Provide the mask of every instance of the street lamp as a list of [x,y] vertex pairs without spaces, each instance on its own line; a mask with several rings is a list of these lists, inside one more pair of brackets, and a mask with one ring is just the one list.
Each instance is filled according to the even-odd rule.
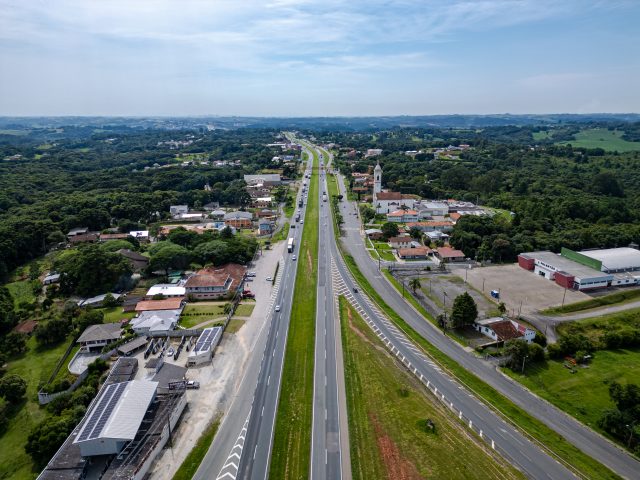
[[629,431],[629,437],[627,443],[627,448],[630,448],[631,442],[633,435],[633,428],[637,422],[635,421],[630,425],[625,425],[625,426]]

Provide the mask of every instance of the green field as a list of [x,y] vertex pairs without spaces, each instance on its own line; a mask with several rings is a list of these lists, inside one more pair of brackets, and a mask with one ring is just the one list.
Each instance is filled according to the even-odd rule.
[[24,303],[29,303],[33,302],[36,298],[33,292],[32,286],[30,280],[22,280],[24,281],[19,281],[8,283],[5,285],[11,294],[14,300],[14,304],[17,308],[19,304]]
[[39,348],[33,336],[27,343],[28,351],[16,359],[8,362],[7,373],[19,375],[26,380],[28,385],[25,402],[15,411],[8,413],[9,421],[5,431],[0,438],[0,479],[24,480],[36,478],[39,472],[24,449],[29,434],[33,426],[43,420],[49,415],[44,408],[40,407],[37,400],[37,393],[40,382],[46,382],[51,374],[53,368],[62,356],[70,343],[63,342],[56,346],[49,348]]
[[505,372],[539,395],[586,424],[604,434],[597,426],[597,421],[601,416],[604,410],[615,407],[609,397],[607,383],[614,381],[625,383],[637,383],[640,378],[640,349],[620,349],[612,351],[604,350],[597,351],[589,365],[585,367],[578,367],[575,374],[563,366],[563,361],[549,361],[526,368],[525,376],[505,369]]
[[115,306],[117,307],[105,308],[101,308],[97,310],[104,312],[104,323],[114,323],[119,322],[124,319],[129,319],[133,318],[136,314],[136,312],[123,312],[121,306]]
[[315,324],[317,288],[317,277],[318,227],[319,219],[317,157],[314,151],[314,167],[309,189],[308,203],[302,239],[298,254],[298,265],[282,378],[281,390],[274,433],[273,451],[279,453],[272,456],[269,477],[274,480],[293,479],[306,479],[309,475],[313,390]]
[[[522,474],[511,467],[497,454],[486,448],[479,438],[467,430],[399,363],[389,354],[380,341],[344,298],[340,297],[341,328],[344,353],[352,472],[354,479],[409,478],[485,479],[502,478],[524,478]],[[435,432],[425,432],[424,424],[428,418],[435,424]]]
[[549,131],[541,131],[537,132],[533,132],[532,134],[533,138],[535,141],[546,140],[550,138],[551,138],[551,132]]
[[227,302],[218,302],[214,304],[187,304],[180,318],[179,324],[185,328],[190,328],[208,321],[209,320],[222,320],[227,316],[224,312],[224,306]]
[[559,335],[578,334],[584,334],[598,344],[604,334],[608,331],[623,329],[627,327],[640,328],[640,308],[636,308],[616,313],[570,322],[566,322],[561,324],[556,328]]
[[232,318],[229,322],[225,330],[225,333],[233,334],[238,332],[242,327],[245,323],[245,320]]
[[640,299],[640,289],[624,289],[608,295],[593,298],[583,301],[569,304],[559,307],[553,307],[540,312],[549,315],[556,315],[575,312],[579,312],[604,306],[615,305],[620,305]]
[[221,421],[220,417],[216,417],[213,421],[207,428],[198,440],[192,450],[191,450],[174,475],[172,480],[191,480],[208,450],[219,427]]
[[383,260],[390,261],[395,261],[396,259],[392,252],[392,247],[387,243],[383,241],[373,241],[369,240],[373,246],[377,255]]
[[255,307],[255,303],[249,303],[247,304],[239,304],[236,309],[234,315],[237,316],[244,317],[250,317]]
[[624,132],[618,131],[611,131],[607,129],[599,128],[583,130],[575,134],[575,140],[559,142],[559,144],[570,144],[574,147],[593,148],[601,148],[607,151],[613,151],[624,152],[640,150],[640,142],[630,142],[621,138]]
[[449,357],[441,352],[408,325],[394,310],[389,307],[361,273],[352,257],[348,255],[344,255],[345,262],[356,280],[367,294],[391,320],[400,329],[420,348],[468,389],[511,422],[519,427],[521,431],[541,444],[564,464],[577,471],[587,478],[615,479],[620,478],[606,467],[582,452],[544,424],[527,413],[497,391],[474,375],[470,373]]

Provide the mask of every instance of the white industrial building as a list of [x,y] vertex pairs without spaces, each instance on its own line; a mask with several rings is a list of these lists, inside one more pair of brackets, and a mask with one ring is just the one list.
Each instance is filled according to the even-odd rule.
[[640,251],[630,248],[616,248],[575,252],[564,247],[559,255],[549,251],[521,253],[518,257],[518,262],[521,267],[532,271],[536,274],[553,281],[565,288],[570,288],[578,290],[587,290],[617,286],[628,286],[640,283]]
[[222,327],[211,327],[203,330],[193,348],[189,353],[187,365],[190,366],[194,366],[209,362],[210,362],[213,356],[213,351],[220,341],[222,334]]
[[83,420],[83,424],[74,442],[80,446],[80,452],[83,457],[92,456],[118,454],[123,450],[127,443],[134,439],[145,415],[147,409],[155,397],[158,383],[154,382],[133,380],[128,382],[114,383],[106,386],[102,389],[98,398],[93,403]]

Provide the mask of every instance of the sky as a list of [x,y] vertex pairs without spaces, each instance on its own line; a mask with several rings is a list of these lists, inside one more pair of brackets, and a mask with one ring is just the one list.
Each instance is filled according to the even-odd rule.
[[126,115],[145,116],[234,115],[257,116],[351,116],[448,114],[640,112],[640,0],[267,0],[0,0],[0,115]]

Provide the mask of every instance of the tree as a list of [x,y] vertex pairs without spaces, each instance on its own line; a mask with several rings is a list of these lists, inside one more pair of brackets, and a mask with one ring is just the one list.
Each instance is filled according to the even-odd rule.
[[25,449],[38,464],[42,464],[50,459],[59,448],[81,419],[86,409],[80,405],[71,409],[61,416],[53,416],[46,419],[35,426],[30,432]]
[[26,346],[27,335],[18,332],[12,331],[7,334],[3,337],[0,337],[0,353],[11,357],[15,356],[26,351],[27,347]]
[[419,228],[415,227],[411,227],[409,231],[409,233],[410,237],[416,239],[416,240],[420,240],[422,237],[422,232]]
[[76,330],[79,334],[83,332],[88,326],[98,324],[102,324],[104,321],[104,313],[99,310],[88,309],[82,312],[78,317],[73,320],[73,324]]
[[16,374],[9,374],[0,379],[0,396],[4,397],[9,403],[16,404],[20,402],[24,397],[27,388],[27,384],[25,380]]
[[383,224],[381,229],[383,234],[384,238],[388,240],[389,238],[397,236],[399,232],[399,228],[397,224],[392,222],[387,222]]
[[509,357],[509,361],[508,366],[513,370],[517,370],[522,368],[523,363],[525,359],[529,354],[529,350],[528,345],[526,341],[522,339],[515,339],[517,340],[512,340],[506,343],[505,350],[505,355]]
[[52,345],[60,342],[64,340],[70,331],[71,327],[71,322],[61,318],[55,318],[45,322],[40,322],[35,330],[35,335],[37,342],[41,345]]
[[507,309],[507,308],[504,302],[500,302],[497,307],[498,310],[501,315],[503,315],[506,313]]
[[408,285],[414,293],[415,295],[416,290],[421,287],[421,283],[419,278],[414,278],[409,281]]
[[17,323],[17,319],[14,312],[14,302],[10,292],[6,287],[2,286],[0,289],[0,336],[11,330]]
[[168,277],[170,269],[184,269],[189,265],[191,258],[189,251],[185,248],[179,245],[167,241],[165,242],[161,242],[162,247],[158,249],[151,255],[149,265],[150,271],[163,270]]
[[230,253],[228,243],[222,240],[215,240],[198,245],[194,251],[195,258],[203,264],[212,263],[216,266],[226,264],[229,260]]
[[363,223],[367,224],[373,220],[375,216],[375,210],[369,206],[368,205],[364,205],[360,207],[360,212]]
[[118,305],[118,301],[111,293],[107,293],[104,298],[102,304],[103,307],[108,308],[112,308],[117,306]]
[[478,315],[478,311],[477,306],[473,298],[466,292],[455,298],[452,309],[451,318],[452,324],[454,328],[462,328],[467,325],[471,325],[476,319]]

